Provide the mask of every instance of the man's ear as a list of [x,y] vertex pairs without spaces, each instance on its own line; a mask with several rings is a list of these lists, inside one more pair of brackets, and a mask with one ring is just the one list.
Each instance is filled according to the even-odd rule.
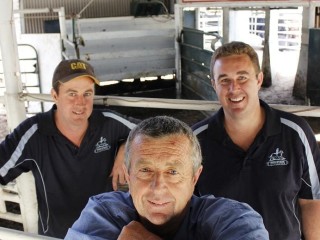
[[51,91],[51,96],[54,101],[55,103],[57,99],[57,94],[55,90],[52,88]]
[[195,186],[197,182],[203,169],[203,168],[202,164],[195,173],[194,176],[193,183]]
[[262,85],[264,76],[262,71],[257,75],[258,85],[258,86],[259,91]]
[[213,79],[211,79],[211,84],[214,90],[216,91],[216,89],[215,80]]

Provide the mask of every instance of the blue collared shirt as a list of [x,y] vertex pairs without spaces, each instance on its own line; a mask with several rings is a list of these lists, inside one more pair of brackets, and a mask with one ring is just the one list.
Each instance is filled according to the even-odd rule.
[[[213,239],[218,240],[222,239],[253,240],[260,240],[269,239],[267,230],[265,228],[261,216],[248,205],[232,200],[224,198],[216,198],[211,195],[201,197],[193,196],[185,217],[175,235],[172,239],[177,240],[194,240]],[[65,238],[67,240],[88,240],[117,239],[123,227],[134,220],[139,222],[139,217],[137,212],[134,207],[130,193],[119,192],[110,192],[91,197],[80,217],[69,230]]]

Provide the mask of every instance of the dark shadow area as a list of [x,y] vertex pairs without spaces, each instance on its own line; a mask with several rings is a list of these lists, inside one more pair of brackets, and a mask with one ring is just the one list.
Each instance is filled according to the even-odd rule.
[[[177,96],[174,79],[170,80],[156,79],[158,80],[146,81],[142,82],[138,79],[132,83],[120,82],[118,84],[110,85],[103,87],[96,87],[96,95],[106,95],[136,97],[156,98],[177,99],[185,99],[200,100],[200,98],[196,95],[184,88],[183,87],[181,96]],[[98,106],[94,106],[97,108],[106,108],[111,109],[120,113],[124,115],[136,118],[141,120],[146,118],[155,116],[160,115],[165,115],[175,117],[191,125],[205,118],[205,114],[201,111],[191,110],[169,109],[155,108],[127,107],[117,106],[108,106],[104,107]]]

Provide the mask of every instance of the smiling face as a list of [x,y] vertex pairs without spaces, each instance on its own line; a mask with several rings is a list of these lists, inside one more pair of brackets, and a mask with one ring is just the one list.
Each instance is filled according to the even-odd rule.
[[127,176],[130,192],[135,206],[141,218],[146,220],[155,225],[163,225],[174,219],[181,219],[185,209],[194,191],[194,187],[203,167],[200,167],[194,174],[193,169],[193,164],[191,158],[191,146],[190,141],[185,135],[174,134],[163,137],[154,138],[141,135],[137,135],[134,139],[131,146],[130,170]]
[[245,54],[240,55],[232,55],[219,58],[216,60],[213,69],[214,76],[213,74],[212,84],[216,92],[220,102],[224,110],[226,117],[242,117],[259,110],[260,108],[258,92],[260,90],[263,79],[263,73],[261,72],[257,74],[253,65],[249,57]]
[[86,127],[88,123],[88,119],[92,112],[93,108],[94,84],[93,80],[89,77],[85,76],[82,76],[71,80],[65,83],[61,83],[59,87],[59,93],[52,89],[51,94],[57,106],[57,110],[55,115],[56,123],[58,127],[62,125],[65,127]]

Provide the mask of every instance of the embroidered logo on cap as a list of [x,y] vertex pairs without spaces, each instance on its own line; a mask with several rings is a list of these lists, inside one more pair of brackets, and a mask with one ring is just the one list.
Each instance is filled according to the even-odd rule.
[[76,70],[81,69],[86,70],[86,64],[82,62],[73,62],[75,63],[71,63],[70,66],[72,70]]

